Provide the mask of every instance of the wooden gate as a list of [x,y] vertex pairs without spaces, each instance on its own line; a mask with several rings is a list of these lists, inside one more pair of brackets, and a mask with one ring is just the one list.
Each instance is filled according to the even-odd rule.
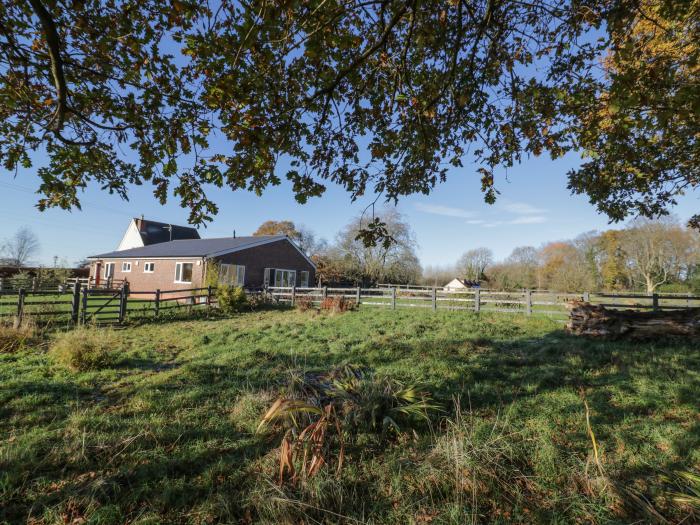
[[81,313],[80,318],[82,324],[90,323],[101,324],[114,324],[123,322],[126,314],[126,298],[128,294],[126,287],[119,289],[104,289],[94,288],[90,289],[86,288],[82,290]]

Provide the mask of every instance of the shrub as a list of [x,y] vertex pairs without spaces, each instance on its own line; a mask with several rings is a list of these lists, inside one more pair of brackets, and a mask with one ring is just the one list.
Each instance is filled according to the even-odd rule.
[[287,392],[276,400],[262,418],[258,427],[258,432],[274,428],[283,433],[279,451],[279,480],[281,484],[287,476],[293,483],[298,479],[305,480],[317,474],[322,466],[335,462],[336,471],[341,471],[344,461],[346,444],[357,444],[360,434],[384,438],[390,433],[400,434],[403,429],[413,428],[418,420],[428,420],[428,413],[439,409],[428,392],[421,391],[415,386],[406,386],[392,379],[379,377],[359,367],[349,365],[326,373],[292,374]]
[[26,320],[20,327],[16,328],[9,324],[0,324],[0,353],[17,351],[33,338],[35,334],[35,326]]
[[341,313],[355,309],[355,301],[350,300],[343,296],[339,296],[337,297],[327,297],[323,299],[320,306],[321,310],[328,311],[332,313]]
[[216,291],[216,295],[219,308],[226,314],[237,313],[250,306],[244,289],[240,287],[228,286],[219,286]]
[[311,310],[315,308],[313,297],[305,295],[295,297],[295,306],[298,310],[303,312]]
[[50,349],[50,353],[57,362],[75,371],[95,370],[108,367],[115,363],[117,355],[116,351],[120,342],[115,332],[111,329],[101,329],[80,327],[74,330],[60,334],[55,339]]

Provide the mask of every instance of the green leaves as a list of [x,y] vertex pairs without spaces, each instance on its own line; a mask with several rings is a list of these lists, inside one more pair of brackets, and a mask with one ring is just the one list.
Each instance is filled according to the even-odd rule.
[[[533,2],[449,1],[428,3],[308,1],[239,3],[223,0],[214,12],[199,2],[128,2],[124,4],[86,0],[64,10],[50,4],[47,17],[57,30],[57,42],[27,3],[0,5],[0,18],[7,30],[0,31],[0,160],[8,171],[30,166],[36,150],[46,150],[48,161],[37,167],[45,178],[66,182],[42,185],[43,206],[76,206],[80,199],[74,189],[97,183],[125,198],[129,181],[150,182],[159,201],[176,195],[194,223],[211,220],[217,207],[206,196],[207,183],[261,193],[280,182],[278,159],[288,159],[294,168],[285,174],[298,203],[323,194],[328,181],[344,187],[352,198],[380,192],[390,201],[416,192],[427,194],[452,171],[467,171],[490,204],[496,200],[499,169],[547,152],[555,159],[574,149],[596,153],[570,178],[570,189],[587,194],[600,209],[618,220],[632,209],[643,214],[663,211],[681,189],[698,187],[698,47],[688,30],[698,10],[678,2],[643,1],[648,21],[632,5],[609,10],[609,2]],[[367,227],[367,241],[384,242],[379,225]],[[625,176],[633,171],[651,175],[645,184]],[[62,73],[66,87],[56,85],[52,71]],[[603,57],[608,76],[600,75],[599,64]],[[607,37],[601,38],[600,27],[607,27]]]

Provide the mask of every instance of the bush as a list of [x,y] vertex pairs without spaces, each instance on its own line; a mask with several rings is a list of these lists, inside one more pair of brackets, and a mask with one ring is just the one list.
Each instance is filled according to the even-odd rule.
[[315,308],[313,297],[305,295],[295,297],[295,307],[300,311],[305,312],[311,310]]
[[116,349],[121,345],[117,334],[111,329],[101,329],[80,327],[74,330],[60,334],[55,339],[50,349],[50,353],[57,362],[75,371],[97,370],[113,365],[117,359]]
[[323,299],[320,306],[321,310],[328,311],[332,313],[341,313],[355,309],[355,301],[350,300],[343,296],[336,297],[327,297]]
[[0,324],[0,353],[17,351],[21,348],[34,337],[35,333],[34,325],[26,321],[25,321],[21,327],[16,328],[9,324]]
[[219,308],[226,314],[237,313],[250,306],[244,289],[240,287],[228,286],[219,286],[216,291],[216,295]]

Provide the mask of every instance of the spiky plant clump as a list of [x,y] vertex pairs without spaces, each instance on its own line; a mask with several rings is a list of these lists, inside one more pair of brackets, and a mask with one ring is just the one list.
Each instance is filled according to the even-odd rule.
[[80,327],[73,330],[57,335],[48,353],[59,363],[74,371],[98,370],[112,366],[117,360],[120,340],[112,329],[106,328]]

